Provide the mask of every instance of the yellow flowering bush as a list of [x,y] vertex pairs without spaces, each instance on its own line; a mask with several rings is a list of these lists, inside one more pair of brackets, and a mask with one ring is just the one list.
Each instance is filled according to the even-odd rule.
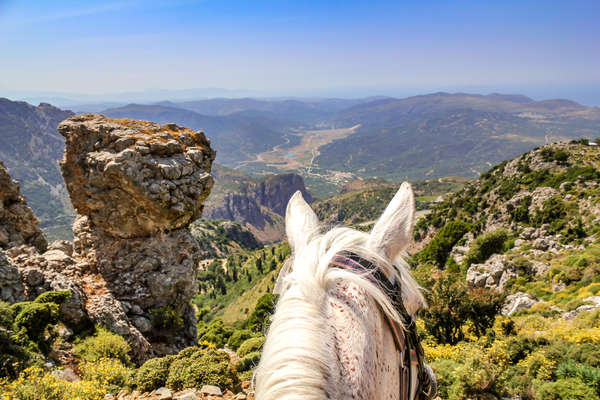
[[547,380],[551,378],[556,367],[556,362],[548,359],[543,352],[535,352],[530,354],[522,360],[518,362],[517,366],[523,368],[527,377],[540,380]]
[[3,400],[62,400],[66,399],[75,400],[98,400],[104,398],[105,393],[96,381],[84,380],[77,382],[69,382],[61,379],[52,373],[38,367],[30,367],[22,372],[16,380],[9,382],[5,380],[0,382],[0,398]]
[[82,376],[85,380],[94,381],[106,392],[109,392],[115,394],[122,388],[126,386],[132,375],[133,371],[121,363],[118,359],[110,358],[103,358],[94,362],[85,362],[80,365],[80,371]]

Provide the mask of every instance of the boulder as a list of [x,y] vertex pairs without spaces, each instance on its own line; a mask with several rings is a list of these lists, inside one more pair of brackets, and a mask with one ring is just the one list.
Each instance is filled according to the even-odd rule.
[[509,316],[519,311],[524,309],[528,309],[539,302],[535,297],[529,294],[521,292],[516,293],[507,297],[504,305],[501,311],[502,315]]

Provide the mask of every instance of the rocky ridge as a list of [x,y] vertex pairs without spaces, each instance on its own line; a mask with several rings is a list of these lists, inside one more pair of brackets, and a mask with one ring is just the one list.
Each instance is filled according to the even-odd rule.
[[[93,114],[73,116],[60,124],[59,131],[66,137],[66,149],[61,165],[66,184],[78,215],[73,226],[74,242],[54,242],[45,253],[27,244],[10,248],[7,252],[9,262],[17,266],[27,299],[49,290],[70,290],[74,296],[60,308],[64,319],[73,324],[81,324],[91,320],[94,324],[106,326],[131,341],[135,360],[140,362],[153,356],[170,353],[196,342],[195,316],[189,301],[196,291],[196,277],[199,258],[199,246],[187,226],[201,215],[203,204],[213,184],[210,172],[215,153],[202,132],[185,129],[172,124],[164,125],[128,120],[116,120]],[[160,320],[166,313],[174,317],[173,321]]]
[[[427,243],[441,227],[451,220],[462,220],[472,224],[472,229],[454,244],[447,257],[462,265],[475,244],[474,232],[479,235],[505,229],[510,240],[508,249],[494,251],[483,261],[468,265],[466,280],[472,288],[488,288],[509,294],[502,312],[505,316],[543,303],[566,319],[572,319],[580,312],[600,307],[594,296],[588,296],[579,302],[559,305],[544,299],[553,298],[553,294],[569,293],[569,285],[577,274],[585,270],[585,262],[580,266],[574,266],[567,274],[559,260],[568,261],[568,257],[582,257],[588,247],[598,241],[600,214],[600,147],[581,142],[555,144],[536,149],[490,170],[478,180],[448,198],[418,223],[415,235],[418,240]],[[529,292],[535,285],[552,288],[540,298],[540,290]]]

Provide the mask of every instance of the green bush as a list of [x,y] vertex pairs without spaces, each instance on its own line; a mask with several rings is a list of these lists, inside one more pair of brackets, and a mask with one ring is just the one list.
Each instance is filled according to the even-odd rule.
[[595,391],[578,378],[569,378],[567,379],[560,379],[555,382],[545,382],[541,384],[537,390],[536,400],[599,400],[599,398]]
[[520,222],[529,223],[530,219],[529,211],[529,207],[531,204],[532,196],[525,196],[521,201],[519,205],[515,208],[511,208],[509,211],[512,220],[516,222]]
[[90,362],[95,362],[101,359],[109,358],[110,359],[116,359],[120,361],[125,365],[130,364],[130,358],[129,353],[131,349],[129,343],[122,337],[103,328],[99,328],[94,335],[87,338],[75,345],[74,352],[85,361]]
[[418,261],[425,263],[429,262],[434,264],[440,268],[442,268],[445,264],[450,252],[456,243],[469,231],[470,227],[468,223],[458,220],[460,221],[450,221],[440,230],[430,242],[417,256]]
[[567,210],[566,205],[563,201],[559,195],[554,195],[543,202],[541,209],[537,209],[532,221],[535,226],[540,226],[543,224],[551,224],[558,220],[562,219],[567,214]]
[[239,360],[236,364],[236,370],[239,372],[243,372],[251,370],[255,366],[257,365],[260,360],[261,354],[259,351],[255,351],[249,353]]
[[238,349],[243,342],[255,336],[255,333],[248,329],[243,329],[241,330],[237,330],[232,334],[227,343],[229,348],[235,351]]
[[42,348],[44,344],[44,332],[47,326],[58,322],[59,312],[59,305],[52,303],[45,303],[26,302],[22,303],[16,303],[20,306],[13,308],[17,311],[14,320],[14,330],[19,333],[22,337],[26,336],[29,340]]
[[578,364],[573,360],[569,360],[559,365],[556,371],[557,377],[562,379],[573,378],[577,378],[595,390],[597,394],[600,394],[600,368],[596,368],[583,364]]
[[192,387],[201,387],[204,385],[214,385],[219,387],[223,390],[228,389],[234,391],[237,389],[239,383],[234,367],[230,362],[228,354],[223,351],[212,349],[201,349],[196,347],[185,349],[177,355],[170,366],[166,386],[175,390],[179,390]]
[[225,345],[234,332],[234,329],[230,326],[225,325],[221,319],[213,319],[209,324],[200,321],[197,326],[197,331],[198,341],[201,342],[206,341],[215,345],[216,347],[221,348]]
[[504,229],[499,229],[494,231],[485,233],[477,237],[472,243],[465,257],[465,264],[467,268],[472,264],[476,264],[484,262],[493,254],[504,252],[505,243],[509,238],[508,232]]
[[270,315],[274,312],[275,305],[277,301],[278,295],[268,293],[259,298],[253,311],[244,323],[244,327],[255,332],[265,332],[268,328]]
[[240,346],[237,352],[238,356],[243,357],[252,352],[259,351],[264,343],[265,341],[265,337],[261,336],[259,337],[251,338],[243,342]]
[[149,392],[164,386],[165,387],[169,372],[169,368],[176,356],[167,356],[163,357],[151,359],[145,362],[137,371],[134,377],[134,383],[137,389],[142,392]]
[[443,399],[449,399],[449,391],[450,387],[454,384],[455,380],[454,376],[455,370],[461,365],[453,360],[444,359],[440,359],[435,361],[430,364],[435,374],[437,380],[438,388],[437,396]]
[[158,308],[151,309],[150,312],[152,325],[156,328],[161,329],[179,329],[183,327],[184,321],[181,313],[177,311],[174,307],[170,305],[166,305]]

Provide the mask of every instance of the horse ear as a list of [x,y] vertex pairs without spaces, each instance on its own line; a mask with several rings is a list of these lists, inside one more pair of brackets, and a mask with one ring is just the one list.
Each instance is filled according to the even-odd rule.
[[374,226],[370,234],[369,241],[369,246],[378,252],[382,252],[391,260],[395,259],[399,252],[405,249],[408,245],[410,241],[415,221],[415,203],[414,196],[410,183],[404,182],[388,205],[383,213]]
[[298,251],[301,247],[305,246],[312,233],[316,232],[319,226],[318,218],[312,209],[304,199],[300,191],[296,191],[289,201],[286,210],[286,215],[285,222],[287,238],[293,251]]

